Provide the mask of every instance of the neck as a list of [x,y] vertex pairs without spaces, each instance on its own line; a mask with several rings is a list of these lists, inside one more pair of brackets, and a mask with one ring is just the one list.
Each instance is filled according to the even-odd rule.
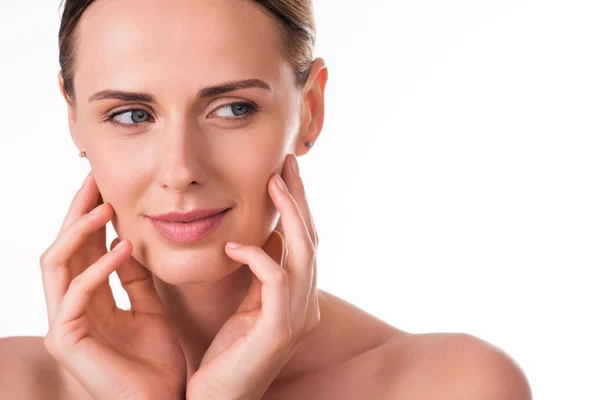
[[172,324],[178,336],[187,361],[188,373],[188,379],[197,369],[206,351],[221,328],[230,317],[234,314],[246,295],[251,282],[252,272],[247,265],[243,265],[232,273],[217,281],[175,286],[167,283],[154,276],[155,285],[159,296],[165,306]]
[[[188,380],[197,370],[206,351],[225,322],[234,314],[245,297],[251,282],[252,272],[248,266],[244,265],[218,281],[175,286],[166,283],[154,276],[155,286],[178,337],[187,362],[187,374]],[[321,319],[319,326],[309,337],[304,340],[300,350],[295,352],[282,369],[277,380],[284,380],[291,376],[307,372],[319,364],[327,364],[335,361],[337,356],[333,353],[329,356],[334,344],[338,339],[336,329],[330,329],[329,324],[333,322],[331,295],[318,289]]]

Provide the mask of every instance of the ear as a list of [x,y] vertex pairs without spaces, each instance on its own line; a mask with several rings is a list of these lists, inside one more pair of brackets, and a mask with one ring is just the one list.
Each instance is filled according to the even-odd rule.
[[70,134],[74,142],[78,149],[83,150],[81,141],[77,133],[76,126],[76,110],[75,103],[74,99],[71,99],[66,92],[64,85],[64,79],[62,74],[62,70],[59,70],[58,77],[59,88],[66,103],[68,108],[68,118],[69,128]]
[[315,142],[320,134],[324,121],[324,94],[325,88],[328,78],[328,70],[323,58],[316,58],[312,64],[310,75],[305,88],[302,108],[302,112],[300,128],[295,148],[296,157],[306,154],[311,149],[304,144],[309,141]]

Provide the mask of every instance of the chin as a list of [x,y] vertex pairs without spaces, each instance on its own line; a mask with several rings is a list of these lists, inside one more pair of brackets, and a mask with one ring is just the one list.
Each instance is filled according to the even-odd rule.
[[145,248],[141,247],[139,256],[134,250],[134,257],[144,265],[157,277],[164,282],[173,285],[180,285],[204,282],[216,281],[228,275],[238,269],[242,264],[228,257],[224,250],[225,242],[221,246],[219,242],[199,249],[177,249],[164,246],[159,248],[155,246]]
[[227,241],[234,241],[244,244],[249,244],[262,247],[273,230],[277,222],[277,215],[269,214],[262,222],[252,221],[246,224],[239,224],[238,229],[232,230],[232,226],[223,227],[228,229],[218,230],[212,235],[194,245],[184,245],[172,243],[154,235],[149,232],[147,237],[139,238],[134,242],[133,257],[152,272],[155,276],[164,282],[173,285],[181,285],[195,283],[217,281],[236,271],[243,264],[230,258],[224,250]]

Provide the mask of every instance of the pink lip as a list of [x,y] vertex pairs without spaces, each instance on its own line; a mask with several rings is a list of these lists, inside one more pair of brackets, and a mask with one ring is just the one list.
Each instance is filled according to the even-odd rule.
[[155,220],[165,221],[172,222],[190,222],[213,215],[218,214],[224,211],[230,207],[224,207],[226,208],[212,209],[195,209],[188,212],[183,213],[179,212],[170,212],[165,214],[157,215],[149,215],[149,217]]
[[[150,217],[150,220],[159,233],[166,238],[175,242],[184,243],[189,243],[197,241],[207,236],[216,230],[229,210],[229,208],[218,210],[209,210],[210,215],[202,218],[197,217],[193,220],[193,216],[206,214],[208,212],[202,210],[186,214],[174,213],[165,214],[158,217],[164,219],[157,219],[156,216]],[[172,220],[177,218],[192,220],[192,222],[176,222]]]

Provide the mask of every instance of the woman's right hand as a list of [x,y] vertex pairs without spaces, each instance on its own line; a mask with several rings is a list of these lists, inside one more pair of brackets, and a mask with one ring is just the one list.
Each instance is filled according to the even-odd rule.
[[[187,376],[186,361],[177,336],[169,321],[165,308],[155,289],[151,273],[131,256],[133,247],[130,241],[124,240],[115,248],[118,238],[111,244],[111,252],[106,250],[106,225],[113,216],[113,209],[108,203],[104,205],[92,173],[75,196],[55,241],[42,255],[40,261],[48,314],[49,331],[44,339],[44,346],[58,362],[66,379],[78,381],[94,399],[120,400],[184,399]],[[130,300],[131,310],[123,310],[117,307],[109,284],[109,274],[115,270]],[[99,204],[93,214],[87,212]]]

